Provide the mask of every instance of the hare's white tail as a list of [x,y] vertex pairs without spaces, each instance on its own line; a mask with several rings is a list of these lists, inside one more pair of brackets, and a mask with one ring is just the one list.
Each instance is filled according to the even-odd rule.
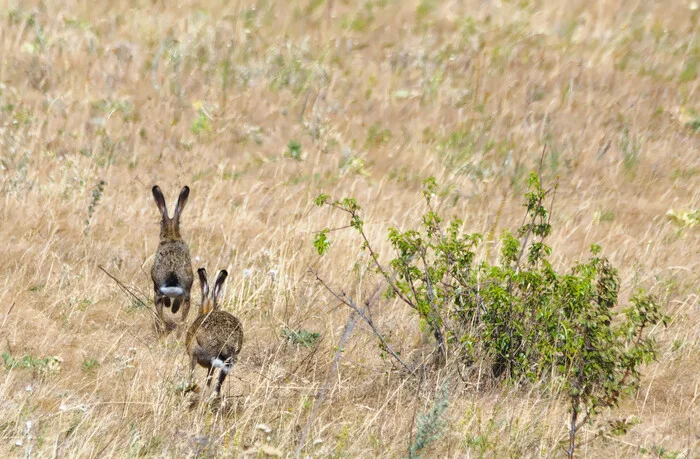
[[159,286],[159,290],[162,295],[172,298],[178,298],[184,296],[185,290],[182,286],[176,274],[171,272],[168,275],[166,280]]
[[184,288],[177,286],[160,286],[159,289],[160,293],[168,297],[179,297],[183,296],[184,292]]
[[234,364],[233,360],[229,358],[224,361],[219,358],[212,358],[211,361],[212,367],[219,368],[220,368],[223,373],[228,374],[231,370],[233,368]]

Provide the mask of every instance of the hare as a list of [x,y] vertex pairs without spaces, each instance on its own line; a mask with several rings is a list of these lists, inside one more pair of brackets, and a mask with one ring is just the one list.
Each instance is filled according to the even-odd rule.
[[222,286],[228,274],[225,270],[219,272],[210,296],[205,268],[199,268],[198,273],[202,291],[202,297],[199,315],[189,328],[186,337],[186,349],[191,361],[190,375],[192,379],[197,364],[207,369],[207,386],[211,386],[211,379],[216,368],[220,369],[218,380],[213,396],[218,396],[225,378],[234,366],[242,346],[243,338],[243,328],[241,323],[236,317],[229,313],[218,309],[218,297]]
[[182,239],[179,226],[181,213],[187,201],[189,194],[189,187],[185,186],[181,190],[172,219],[169,217],[164,197],[158,186],[154,186],[152,190],[153,196],[162,216],[160,232],[160,240],[151,271],[151,275],[154,286],[154,301],[159,321],[158,327],[164,327],[163,306],[170,307],[172,298],[172,312],[177,313],[182,303],[183,308],[182,321],[185,324],[190,308],[190,291],[194,280],[189,250],[186,244]]

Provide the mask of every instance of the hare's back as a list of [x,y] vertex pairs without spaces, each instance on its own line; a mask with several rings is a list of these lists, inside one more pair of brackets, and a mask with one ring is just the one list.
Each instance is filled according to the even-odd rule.
[[177,277],[179,282],[191,286],[194,278],[191,266],[191,260],[189,250],[186,244],[180,240],[170,240],[168,241],[162,241],[159,246],[156,253],[152,270],[152,277],[156,280],[165,281],[168,276],[173,272]]
[[157,249],[155,258],[157,262],[159,262],[167,264],[175,262],[190,262],[190,255],[189,250],[185,242],[181,240],[166,240],[161,241]]
[[242,347],[243,335],[243,330],[242,325],[238,319],[228,312],[217,310],[205,316],[199,326],[198,340],[200,345],[209,348],[225,350],[224,353],[237,355]]

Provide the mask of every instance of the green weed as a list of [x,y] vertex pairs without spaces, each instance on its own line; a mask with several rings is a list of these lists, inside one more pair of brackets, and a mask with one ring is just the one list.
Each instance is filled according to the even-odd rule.
[[298,330],[294,330],[289,328],[284,328],[281,333],[282,337],[291,343],[296,345],[300,345],[306,347],[312,347],[318,340],[321,334],[317,332],[310,332],[306,330],[302,329]]

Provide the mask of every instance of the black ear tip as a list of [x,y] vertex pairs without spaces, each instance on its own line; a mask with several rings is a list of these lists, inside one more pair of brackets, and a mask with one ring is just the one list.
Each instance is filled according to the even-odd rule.
[[154,195],[161,194],[160,189],[156,184],[152,189],[152,192]]
[[200,276],[206,276],[206,272],[205,268],[199,268],[197,271]]
[[188,196],[190,192],[190,188],[187,186],[185,186],[182,188],[181,195],[186,196]]
[[221,270],[219,276],[220,276],[222,280],[226,279],[228,275],[228,272],[225,270]]

